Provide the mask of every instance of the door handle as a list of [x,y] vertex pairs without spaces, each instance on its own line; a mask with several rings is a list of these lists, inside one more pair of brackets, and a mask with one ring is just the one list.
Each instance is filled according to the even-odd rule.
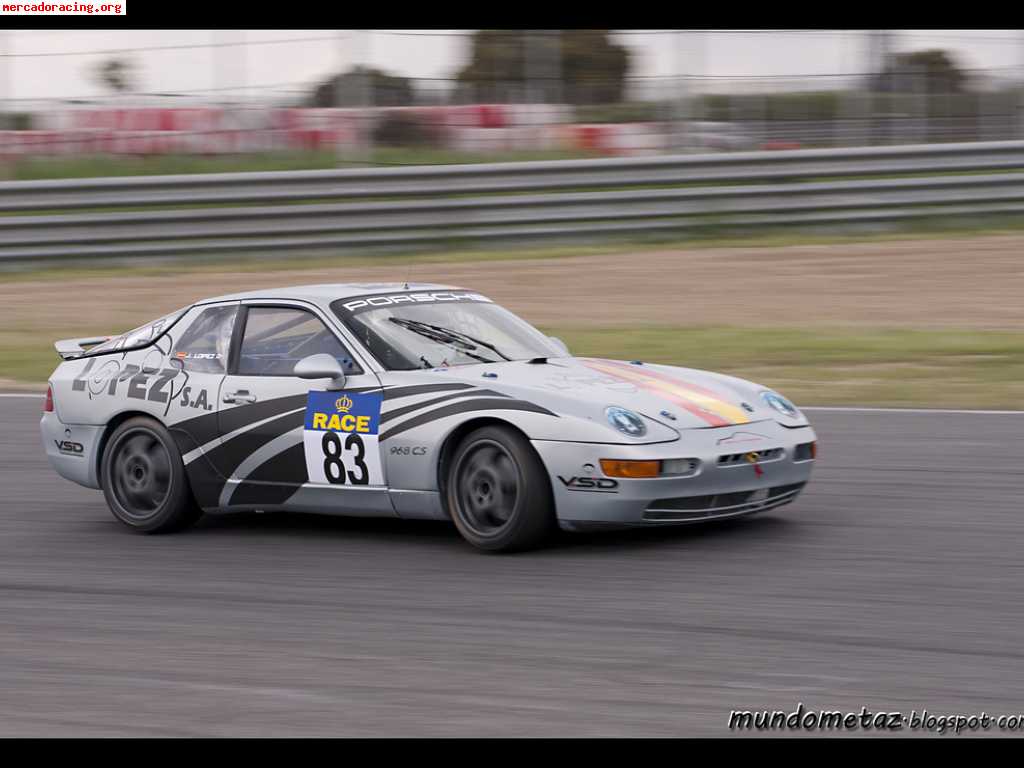
[[225,393],[222,399],[224,403],[234,404],[243,403],[252,403],[256,401],[257,397],[251,394],[246,390],[240,390],[236,392]]

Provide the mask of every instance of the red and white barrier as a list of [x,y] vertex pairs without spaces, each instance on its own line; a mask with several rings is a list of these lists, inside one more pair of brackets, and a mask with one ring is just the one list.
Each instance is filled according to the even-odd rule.
[[0,131],[0,156],[33,156],[113,154],[117,155],[253,153],[290,150],[332,150],[365,145],[367,134],[379,120],[391,113],[409,113],[428,125],[441,147],[468,152],[567,149],[614,155],[652,154],[663,150],[667,144],[667,131],[658,123],[604,124],[571,124],[572,109],[566,105],[477,104],[467,105],[358,109],[180,107],[90,107],[40,113],[34,116],[38,131]]

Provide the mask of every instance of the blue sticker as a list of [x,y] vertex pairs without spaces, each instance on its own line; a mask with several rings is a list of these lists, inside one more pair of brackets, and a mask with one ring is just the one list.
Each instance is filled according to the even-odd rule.
[[305,431],[329,431],[367,435],[377,435],[379,430],[380,415],[383,397],[381,392],[367,393],[336,391],[310,391],[308,395],[305,422]]

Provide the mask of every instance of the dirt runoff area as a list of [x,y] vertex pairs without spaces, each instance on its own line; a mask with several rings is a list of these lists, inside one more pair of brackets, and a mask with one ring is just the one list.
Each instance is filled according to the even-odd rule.
[[203,297],[249,289],[310,283],[406,280],[448,283],[480,291],[538,325],[550,327],[694,326],[699,325],[780,326],[853,326],[1014,330],[1024,328],[1024,235],[998,235],[776,247],[723,247],[640,251],[576,257],[401,264],[305,269],[254,271],[204,271],[155,276],[134,275],[10,281],[0,285],[0,321],[5,332],[53,332],[52,336],[120,332]]

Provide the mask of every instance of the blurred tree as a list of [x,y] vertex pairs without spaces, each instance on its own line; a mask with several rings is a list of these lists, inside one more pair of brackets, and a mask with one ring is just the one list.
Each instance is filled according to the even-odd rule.
[[117,94],[123,93],[134,89],[136,81],[135,67],[129,60],[125,59],[112,58],[101,62],[95,68],[95,78],[100,84]]
[[370,102],[375,106],[407,106],[415,103],[415,93],[410,79],[400,76],[392,75],[378,69],[358,66],[347,72],[333,76],[316,87],[309,100],[311,107],[360,106],[364,97],[364,89],[368,86]]
[[457,75],[460,95],[463,100],[502,102],[527,99],[547,102],[562,99],[571,104],[599,104],[623,102],[627,75],[630,67],[629,49],[612,41],[608,30],[563,30],[558,34],[511,30],[480,30],[474,33],[470,61]]
[[[919,91],[923,90],[929,93],[960,93],[968,90],[970,83],[969,75],[958,67],[952,57],[946,50],[932,49],[898,54],[889,57],[884,71],[873,78],[872,86],[874,91],[887,92],[907,90]],[[924,77],[924,85],[915,84],[915,78]]]
[[436,146],[440,144],[438,133],[429,122],[414,114],[402,113],[387,113],[376,122],[373,131],[373,143],[377,146],[400,147],[419,147]]

